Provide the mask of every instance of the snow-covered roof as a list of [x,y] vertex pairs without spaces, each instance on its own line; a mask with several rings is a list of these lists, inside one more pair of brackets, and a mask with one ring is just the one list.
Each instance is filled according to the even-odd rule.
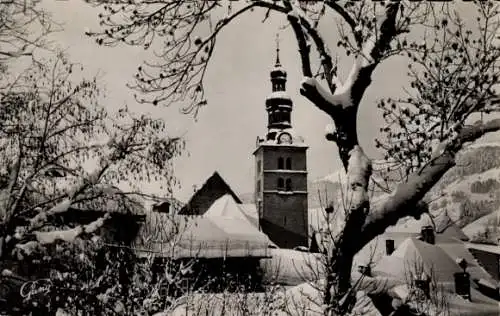
[[203,216],[193,216],[171,215],[163,213],[152,212],[146,216],[146,222],[141,229],[136,245],[146,255],[151,252],[156,253],[156,255],[171,256],[178,258],[191,257],[216,258],[221,257],[269,257],[269,247],[274,245],[265,234],[259,231],[252,218],[248,216],[230,194],[226,194],[213,203]]
[[[482,217],[467,225],[462,229],[465,234],[470,238],[474,237],[478,234],[483,232],[489,228],[493,228],[497,227],[500,222],[500,209],[497,210]],[[490,230],[494,233],[494,229]]]
[[442,239],[437,241],[437,246],[443,250],[449,257],[453,259],[462,258],[467,261],[467,272],[469,272],[472,280],[483,280],[492,285],[497,287],[497,283],[487,271],[483,269],[474,257],[468,250],[465,243],[460,240],[450,238],[446,239]]
[[289,249],[280,249],[270,249],[271,258],[261,260],[261,266],[263,271],[265,281],[272,282],[283,285],[297,285],[303,283],[303,282],[314,281],[324,277],[324,265],[321,259],[321,255]]
[[[214,171],[212,175],[208,177],[202,185],[191,197],[187,203],[183,206],[179,212],[179,214],[190,214],[193,210],[202,213],[206,211],[204,206],[203,209],[196,209],[195,205],[198,205],[199,200],[203,200],[203,205],[205,204],[205,200],[209,195],[209,199],[215,197],[210,195],[214,188],[214,187],[218,187],[216,190],[224,191],[232,196],[237,203],[242,203],[238,196],[224,178],[219,171]],[[201,215],[200,213],[195,215]]]
[[434,224],[436,232],[441,235],[446,237],[455,238],[465,241],[470,240],[467,236],[456,224],[449,216],[447,210],[436,213],[433,219]]
[[354,258],[355,265],[372,265],[377,262],[386,255],[386,247],[385,243],[387,239],[393,240],[395,248],[402,244],[406,239],[412,237],[417,238],[421,233],[403,232],[387,232],[382,235],[378,236],[371,241],[356,254]]
[[250,217],[246,213],[243,209],[234,199],[230,194],[225,194],[214,202],[206,212],[204,215],[206,217],[216,219],[219,217],[231,217],[246,221],[252,225],[253,227],[258,228],[258,222],[255,226],[254,218]]
[[179,235],[175,247],[175,257],[180,258],[196,257],[207,258],[238,257],[265,257],[269,256],[269,246],[274,245],[265,234],[259,231],[245,219],[237,218],[229,216],[221,216],[213,217],[199,216],[191,221],[185,232]]
[[259,219],[258,210],[255,204],[251,203],[244,203],[246,204],[241,204],[239,205],[242,211],[243,211],[250,221],[255,227],[259,227]]
[[[304,283],[291,288],[287,289],[285,297],[286,301],[285,300],[286,311],[279,315],[320,315],[324,314],[323,306],[324,280]],[[357,291],[356,296],[356,302],[351,313],[353,315],[376,316],[381,316],[381,314],[378,310],[369,296],[363,291]]]
[[454,273],[462,272],[462,270],[455,261],[450,258],[443,250],[436,246],[426,243],[415,238],[408,238],[389,256],[385,256],[376,264],[372,270],[373,275],[391,277],[404,281],[410,281],[410,275],[415,275],[424,271],[427,275],[432,277],[437,283],[448,282],[454,282]]

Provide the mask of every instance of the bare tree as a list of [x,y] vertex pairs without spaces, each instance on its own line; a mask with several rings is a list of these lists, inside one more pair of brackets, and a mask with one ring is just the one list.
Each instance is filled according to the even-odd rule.
[[[137,101],[168,105],[181,102],[185,111],[194,113],[207,102],[204,96],[203,79],[219,33],[241,15],[263,9],[266,17],[271,13],[282,14],[288,21],[297,39],[303,76],[300,93],[332,119],[332,126],[325,137],[337,145],[340,157],[348,176],[347,193],[350,198],[343,229],[331,242],[330,271],[326,283],[325,300],[330,314],[345,314],[353,305],[355,298],[350,290],[353,257],[361,248],[400,218],[411,215],[417,217],[428,210],[423,197],[454,164],[457,152],[468,142],[474,141],[486,133],[500,129],[500,120],[468,125],[474,114],[499,110],[494,88],[498,79],[500,50],[497,44],[499,5],[494,2],[472,2],[457,4],[420,2],[399,2],[277,1],[251,0],[237,3],[212,1],[117,1],[95,0],[95,4],[102,5],[104,12],[100,14],[103,32],[93,33],[99,45],[112,45],[123,43],[157,49],[157,59],[139,67],[133,88],[144,94]],[[358,111],[365,92],[373,80],[373,74],[380,64],[393,56],[407,57],[409,81],[406,99],[391,98],[378,101],[378,105],[388,123],[380,128],[387,138],[375,143],[386,150],[388,161],[402,170],[402,178],[389,189],[390,193],[372,202],[369,197],[368,185],[372,172],[372,162],[360,145],[357,125]],[[336,50],[343,52],[354,62],[345,80],[337,77],[336,58],[328,44],[336,44]],[[327,43],[323,35],[336,27],[338,32],[338,43]],[[474,18],[461,19],[460,10],[468,10]],[[311,55],[311,48],[316,48],[316,53]]]
[[[112,212],[118,209],[124,213],[138,206],[132,196],[146,194],[140,188],[146,181],[156,181],[167,193],[175,181],[171,166],[171,160],[183,147],[181,139],[168,137],[163,121],[132,113],[125,109],[120,109],[117,114],[109,114],[98,103],[99,90],[97,78],[76,81],[81,65],[69,63],[63,55],[54,60],[36,64],[19,78],[18,84],[14,85],[7,91],[2,91],[2,106],[0,110],[0,158],[3,162],[1,170],[1,231],[0,240],[2,258],[14,258],[21,259],[38,249],[58,241],[71,241],[80,235],[92,234],[100,228]],[[103,211],[104,216],[87,225],[72,227],[58,227],[54,222],[54,217],[66,212],[71,207]],[[84,164],[95,165],[91,171]]]
[[0,2],[0,65],[2,72],[7,69],[11,62],[21,57],[33,57],[36,49],[41,48],[49,48],[50,44],[47,40],[47,35],[60,30],[59,26],[51,17],[47,12],[40,7],[39,0],[10,0]]

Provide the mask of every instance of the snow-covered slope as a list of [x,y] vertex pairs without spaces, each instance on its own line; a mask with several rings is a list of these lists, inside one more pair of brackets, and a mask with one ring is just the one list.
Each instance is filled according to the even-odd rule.
[[467,225],[462,229],[467,236],[474,242],[481,242],[494,243],[498,244],[498,240],[500,239],[500,208],[493,212],[483,216],[479,218],[471,223]]
[[500,206],[500,142],[496,145],[490,143],[482,146],[475,145],[468,148],[461,153],[457,162],[457,166],[450,170],[435,187],[430,193],[434,200],[430,208],[435,212],[446,209],[453,220],[457,221],[460,226],[463,227],[481,217],[497,210]]

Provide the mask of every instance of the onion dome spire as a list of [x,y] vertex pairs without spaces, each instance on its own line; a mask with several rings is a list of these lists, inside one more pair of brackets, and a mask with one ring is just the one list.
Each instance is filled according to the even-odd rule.
[[293,104],[291,99],[286,92],[286,88],[287,74],[284,68],[282,67],[279,56],[280,51],[279,44],[279,36],[277,33],[276,38],[276,59],[274,67],[270,74],[272,86],[272,92],[266,99],[266,109],[268,113],[268,129],[282,129],[291,128],[291,115]]

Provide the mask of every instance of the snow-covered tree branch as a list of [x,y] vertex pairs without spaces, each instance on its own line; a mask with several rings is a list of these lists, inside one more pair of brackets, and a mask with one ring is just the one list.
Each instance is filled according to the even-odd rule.
[[[2,260],[34,247],[43,247],[58,240],[69,242],[84,234],[95,234],[115,210],[108,207],[109,201],[129,201],[133,195],[147,193],[140,190],[141,182],[155,181],[170,188],[174,180],[170,160],[182,150],[183,142],[177,137],[168,137],[163,121],[144,116],[139,116],[121,108],[117,114],[111,114],[99,105],[99,90],[97,78],[76,81],[74,76],[83,70],[82,66],[68,61],[65,56],[59,55],[53,60],[48,60],[44,63],[36,63],[3,93],[0,111],[1,128],[0,132],[1,158],[4,163],[1,172],[1,232]],[[70,208],[102,210],[102,216],[87,224],[74,227],[59,227],[54,224],[54,219],[68,212]],[[119,191],[118,186],[127,187],[126,191]],[[84,168],[85,163],[96,167]]]

